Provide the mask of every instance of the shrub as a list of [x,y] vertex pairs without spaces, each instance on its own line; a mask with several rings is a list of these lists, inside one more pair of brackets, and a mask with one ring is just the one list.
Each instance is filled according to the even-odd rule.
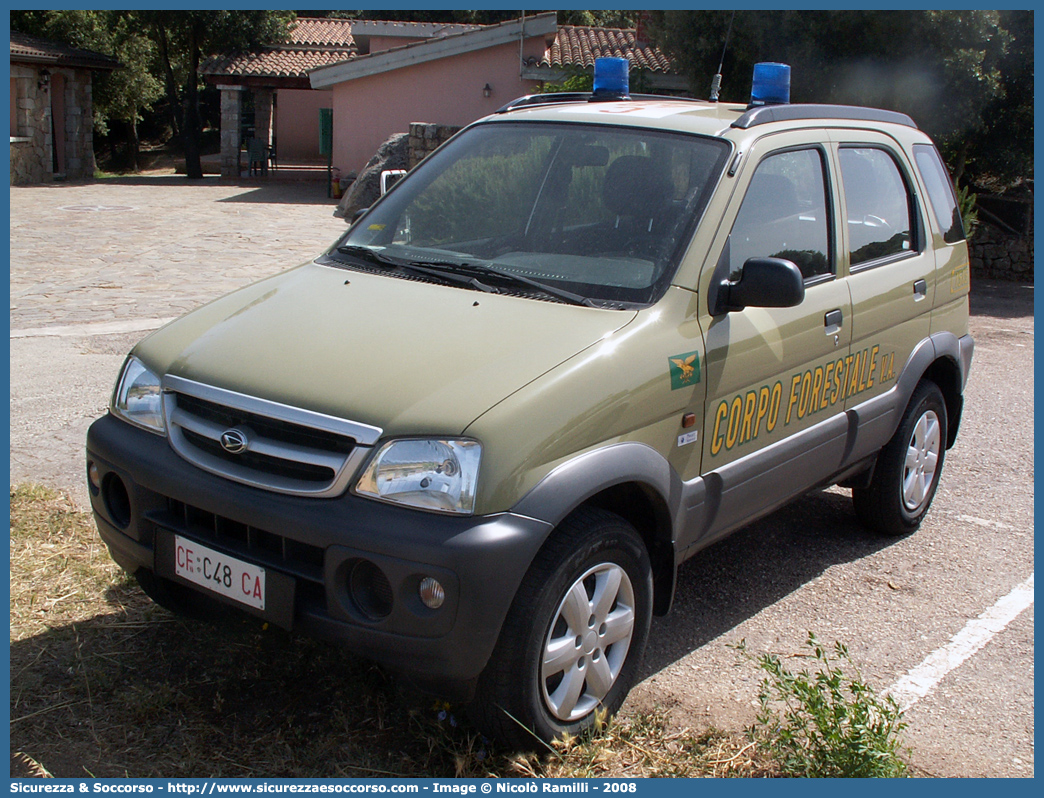
[[813,674],[806,669],[794,674],[785,667],[777,655],[767,654],[756,657],[747,652],[744,640],[736,647],[744,656],[755,661],[766,674],[759,692],[760,709],[750,735],[761,749],[778,762],[783,775],[805,777],[897,777],[907,775],[907,766],[901,757],[901,733],[906,727],[900,708],[891,695],[879,699],[873,689],[859,675],[849,676],[841,668],[853,665],[847,647],[835,641],[832,653],[810,632],[806,643],[819,667]]
[[978,225],[977,194],[973,193],[968,186],[964,186],[957,188],[957,194],[958,204],[966,236],[970,239]]

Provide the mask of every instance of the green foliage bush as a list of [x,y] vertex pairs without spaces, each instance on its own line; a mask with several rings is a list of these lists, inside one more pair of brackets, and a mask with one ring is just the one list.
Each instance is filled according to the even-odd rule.
[[977,194],[971,191],[970,186],[957,187],[957,192],[958,205],[962,220],[966,236],[970,239],[978,225]]
[[529,141],[521,139],[503,145],[504,153],[479,151],[459,161],[433,182],[406,211],[410,215],[411,237],[414,243],[431,246],[446,245],[478,238],[495,238],[523,232],[527,221],[524,211],[529,209],[540,187],[544,164],[552,144],[552,137],[542,137]]
[[845,645],[836,641],[831,652],[810,632],[806,642],[819,666],[815,673],[805,669],[795,673],[787,669],[776,654],[766,654],[756,657],[749,653],[743,641],[736,648],[767,674],[759,691],[760,708],[751,735],[761,748],[779,764],[783,775],[801,777],[899,777],[908,775],[900,737],[906,726],[899,706],[890,695],[879,699],[873,689],[857,674],[849,677],[842,668],[852,666],[852,660]]

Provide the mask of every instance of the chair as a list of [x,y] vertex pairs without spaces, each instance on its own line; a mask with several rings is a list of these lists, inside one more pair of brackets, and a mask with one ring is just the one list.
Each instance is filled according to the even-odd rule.
[[267,174],[267,156],[265,143],[260,139],[252,138],[247,140],[248,164],[249,162],[248,174],[253,176],[255,168],[259,169],[259,174],[263,176]]
[[277,160],[276,141],[274,137],[270,146],[269,145],[268,156],[268,161],[271,166],[273,170],[277,168]]
[[670,229],[675,217],[670,211],[673,186],[664,165],[650,157],[625,155],[615,159],[607,170],[603,185],[603,204],[615,217],[612,230],[605,242],[614,250],[633,254],[652,254]]

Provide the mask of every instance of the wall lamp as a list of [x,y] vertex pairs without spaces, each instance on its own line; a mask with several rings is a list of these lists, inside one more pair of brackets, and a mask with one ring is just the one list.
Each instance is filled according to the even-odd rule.
[[46,68],[41,70],[39,74],[38,87],[41,91],[48,88],[50,81],[50,72]]
[[489,83],[486,83],[483,88],[483,95],[485,98],[489,98],[492,92],[492,88]]

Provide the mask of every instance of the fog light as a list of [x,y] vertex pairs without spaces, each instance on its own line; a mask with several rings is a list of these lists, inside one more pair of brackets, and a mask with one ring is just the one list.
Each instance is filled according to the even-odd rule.
[[111,520],[119,529],[124,529],[129,525],[131,518],[131,509],[128,491],[122,480],[113,472],[109,472],[102,481],[102,498]]
[[348,576],[348,591],[355,608],[369,620],[378,621],[387,617],[392,612],[394,600],[391,586],[384,572],[372,562],[362,559],[353,560]]
[[429,577],[425,577],[421,582],[419,588],[419,595],[424,605],[432,609],[438,609],[443,605],[445,598],[445,592],[443,587],[436,579]]
[[93,461],[88,464],[88,475],[90,484],[96,491],[101,489],[101,485],[102,481],[100,472],[97,466]]

